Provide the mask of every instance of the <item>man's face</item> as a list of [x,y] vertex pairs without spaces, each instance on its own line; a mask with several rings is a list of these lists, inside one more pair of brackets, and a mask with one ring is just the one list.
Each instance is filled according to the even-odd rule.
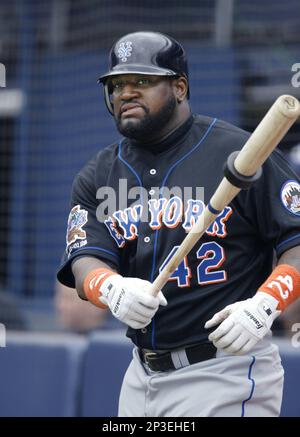
[[111,78],[109,86],[114,107],[114,115],[118,129],[123,136],[140,141],[148,141],[156,134],[160,133],[171,119],[174,113],[176,106],[176,99],[174,95],[170,78],[157,76],[134,74],[126,74],[117,76]]

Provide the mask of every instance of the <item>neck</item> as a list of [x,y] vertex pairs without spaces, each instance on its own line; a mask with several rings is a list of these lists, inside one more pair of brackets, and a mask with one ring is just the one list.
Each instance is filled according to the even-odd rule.
[[189,116],[173,129],[169,133],[163,137],[160,136],[159,139],[151,143],[150,142],[146,143],[143,141],[141,142],[131,139],[130,142],[131,145],[138,148],[152,153],[153,154],[158,154],[167,150],[171,147],[175,146],[187,133],[191,127],[193,123],[193,116],[190,114]]
[[[143,144],[145,145],[149,145],[154,144],[158,142],[162,142],[183,124],[187,121],[191,114],[190,108],[188,104],[185,105],[185,106],[181,108],[181,110],[176,112],[174,117],[172,119],[162,130],[150,137],[145,141],[143,139]],[[182,105],[184,104],[183,102]]]

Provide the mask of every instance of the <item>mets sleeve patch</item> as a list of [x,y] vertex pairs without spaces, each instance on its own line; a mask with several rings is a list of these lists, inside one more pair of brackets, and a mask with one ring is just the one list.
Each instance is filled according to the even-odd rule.
[[281,193],[281,200],[285,208],[292,214],[300,216],[300,183],[295,180],[289,180],[282,186]]

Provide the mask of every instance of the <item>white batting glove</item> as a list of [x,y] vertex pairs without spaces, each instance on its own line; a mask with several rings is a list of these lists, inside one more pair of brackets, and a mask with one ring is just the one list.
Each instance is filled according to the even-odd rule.
[[205,328],[210,328],[219,324],[221,325],[208,336],[209,340],[212,341],[215,347],[223,350],[227,353],[239,355],[248,353],[256,344],[260,340],[265,336],[270,329],[274,320],[282,312],[276,310],[277,306],[279,302],[273,297],[266,293],[262,292],[257,292],[252,298],[229,305],[219,312],[214,315],[210,320],[205,323]]
[[102,295],[100,299],[103,303],[109,307],[113,315],[122,322],[135,329],[141,329],[149,324],[158,309],[159,305],[166,306],[167,302],[161,290],[155,298],[146,292],[152,284],[148,281],[137,278],[126,278],[116,274],[108,277],[102,284],[100,288]]

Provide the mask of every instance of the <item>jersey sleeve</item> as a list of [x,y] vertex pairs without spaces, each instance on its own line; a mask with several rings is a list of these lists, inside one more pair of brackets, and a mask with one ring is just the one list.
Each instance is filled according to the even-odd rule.
[[62,262],[57,275],[58,280],[65,285],[71,287],[75,287],[75,279],[72,272],[71,265],[75,258],[88,255],[96,257],[102,260],[114,268],[119,269],[119,249],[104,223],[97,219],[97,209],[98,205],[96,197],[95,178],[94,179],[95,165],[91,161],[77,176],[73,182],[71,198],[71,209],[68,219],[66,237],[66,249],[63,255]]
[[300,182],[299,178],[291,168],[281,152],[275,150],[263,166],[263,174],[259,181],[248,191],[243,192],[246,199],[244,210],[246,216],[249,217],[259,233],[260,238],[267,244],[271,245],[275,250],[278,257],[284,252],[289,249],[300,244]]

